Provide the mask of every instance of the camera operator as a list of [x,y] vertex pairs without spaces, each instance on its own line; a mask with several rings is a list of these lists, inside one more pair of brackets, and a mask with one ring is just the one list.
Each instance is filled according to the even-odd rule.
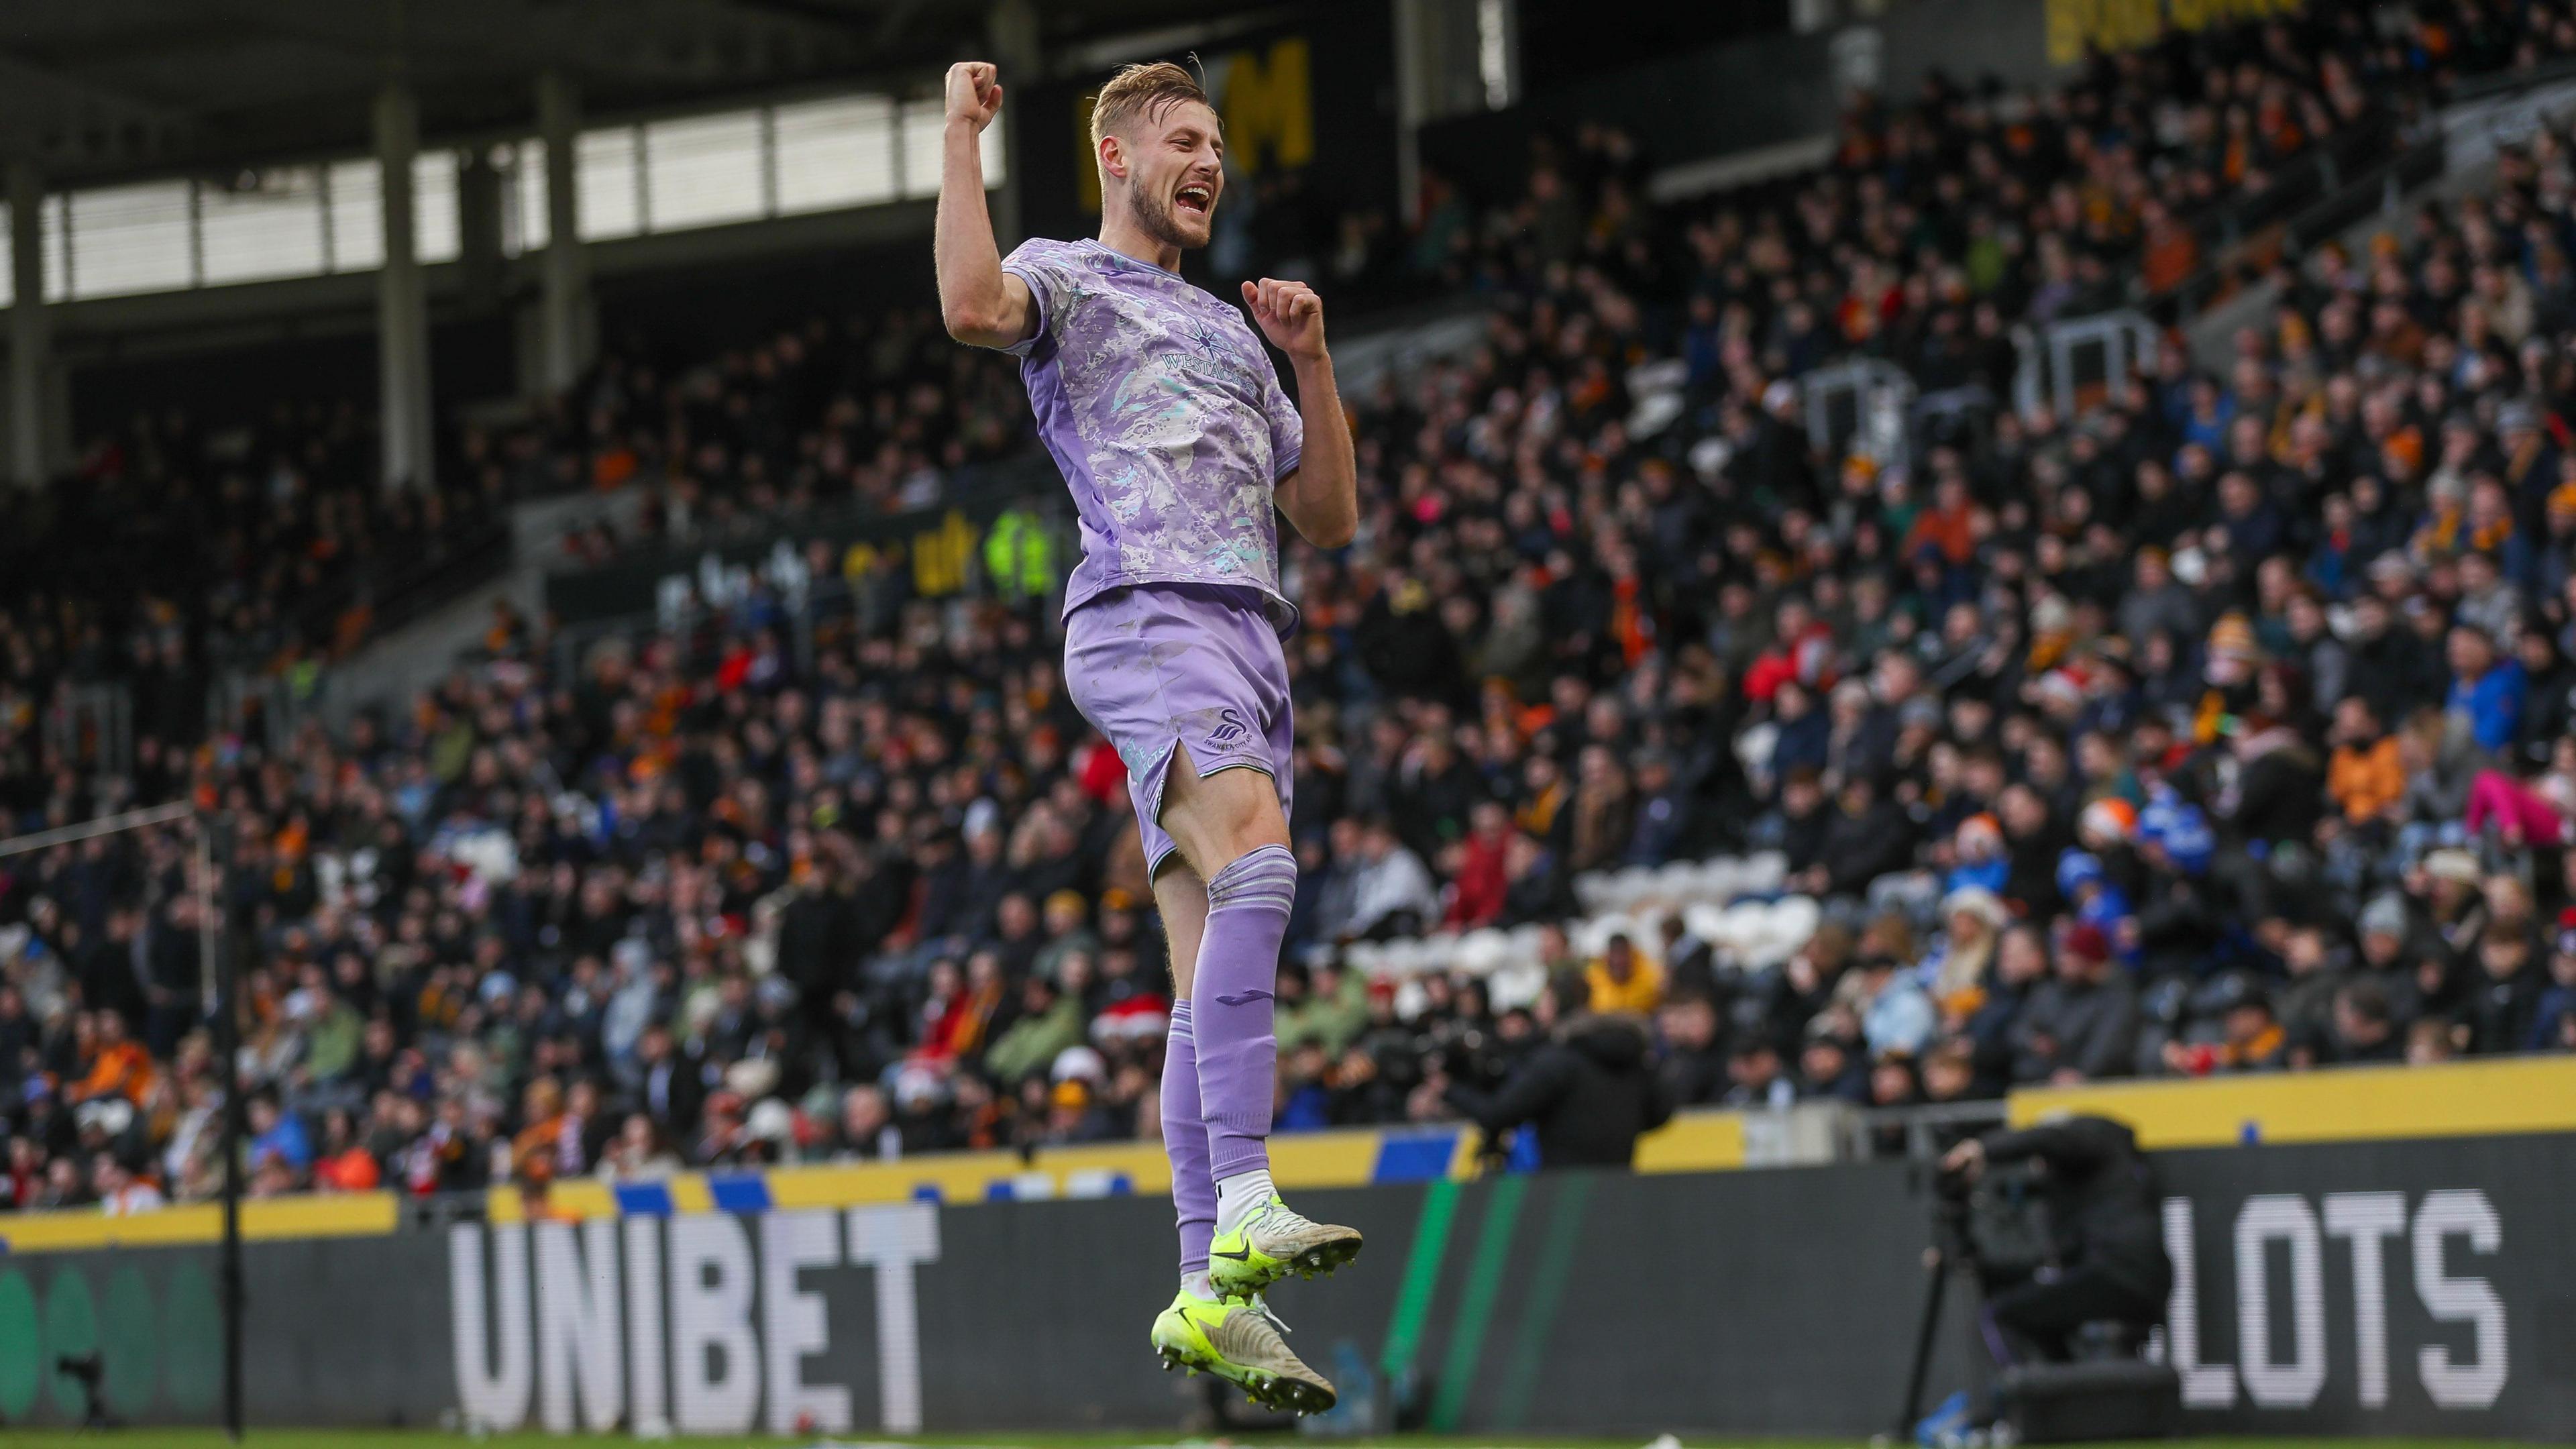
[[1962,1141],[1942,1158],[1943,1172],[1972,1185],[1991,1168],[2026,1163],[2036,1169],[2036,1189],[2048,1208],[2047,1257],[2018,1281],[1987,1280],[1981,1327],[1987,1346],[2000,1364],[2069,1358],[2072,1337],[2086,1324],[2111,1320],[2140,1332],[2162,1321],[2173,1280],[2172,1264],[2164,1247],[2152,1174],[2129,1126],[2106,1118],[2081,1116]]
[[1522,1123],[1534,1123],[1541,1167],[1629,1166],[1638,1137],[1671,1117],[1671,1102],[1651,1060],[1646,1022],[1633,1016],[1590,1012],[1591,988],[1580,974],[1568,972],[1553,979],[1539,1001],[1538,1020],[1547,1035],[1496,1090],[1489,1092],[1455,1081],[1446,1088],[1447,1103],[1473,1120],[1485,1134],[1487,1155],[1499,1152],[1503,1138]]

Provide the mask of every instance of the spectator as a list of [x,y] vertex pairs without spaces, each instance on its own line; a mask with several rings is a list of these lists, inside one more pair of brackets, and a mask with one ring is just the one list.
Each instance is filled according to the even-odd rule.
[[167,1203],[157,1186],[139,1178],[108,1154],[101,1154],[92,1175],[103,1211],[110,1216],[129,1216],[158,1209]]
[[1727,1056],[1721,1046],[1718,1011],[1705,995],[1675,995],[1664,1002],[1656,1015],[1661,1049],[1661,1070],[1666,1098],[1676,1107],[1706,1106],[1719,1102],[1729,1089]]
[[2405,1057],[2405,1045],[2398,1032],[2387,992],[2375,981],[2363,980],[2345,985],[2334,998],[2332,1035],[2321,1059],[2339,1065],[2380,1065],[2401,1063]]
[[1662,969],[1638,951],[1630,935],[1623,932],[1611,934],[1600,957],[1586,966],[1582,977],[1588,993],[1587,1008],[1598,1014],[1651,1015],[1663,996],[1664,980]]
[[2465,722],[2479,749],[2493,752],[2506,748],[2519,732],[2527,687],[2519,659],[2499,656],[2494,638],[2474,623],[2464,622],[2451,629],[2447,651],[2452,677],[2446,708]]
[[2082,921],[2066,929],[2055,949],[2055,976],[2035,986],[2014,1030],[2014,1081],[2068,1085],[2127,1074],[2134,1027],[2134,1000],[2131,988],[2112,966],[2109,940],[2097,924]]
[[310,1168],[314,1153],[300,1117],[283,1111],[274,1093],[253,1094],[248,1105],[249,1154],[255,1170],[285,1173],[287,1186]]
[[1768,1038],[1748,1035],[1738,1040],[1731,1050],[1728,1067],[1731,1085],[1720,1104],[1730,1108],[1781,1108],[1793,1104],[1797,1095],[1796,1085],[1783,1071],[1778,1048]]
[[1080,1044],[1086,1037],[1079,1002],[1060,995],[1054,983],[1042,974],[1031,974],[1022,985],[1019,1019],[1004,1030],[984,1056],[983,1067],[1001,1086],[1010,1087],[1049,1068],[1064,1049]]
[[2220,1033],[2213,1042],[2167,1042],[2164,1053],[2167,1068],[2180,1075],[2269,1070],[2287,1064],[2289,1036],[2275,1014],[2271,999],[2261,984],[2240,976],[2231,976],[2218,981]]
[[1539,1163],[1544,1167],[1627,1166],[1633,1159],[1637,1137],[1668,1120],[1672,1108],[1652,1067],[1643,1023],[1624,1016],[1598,1014],[1590,1009],[1591,989],[1579,978],[1557,977],[1541,998],[1539,1025],[1549,1036],[1497,1092],[1487,1095],[1460,1084],[1449,1088],[1448,1099],[1484,1132],[1488,1152],[1500,1154],[1502,1138],[1526,1122],[1534,1128]]
[[831,1160],[846,1162],[896,1159],[904,1154],[904,1137],[891,1112],[884,1092],[870,1083],[849,1088],[840,1098],[836,1142]]
[[1891,1053],[1911,1059],[1927,1045],[1938,1024],[1932,1001],[1911,972],[1902,969],[1894,956],[1874,954],[1862,957],[1854,975],[1864,1039],[1872,1061]]
[[1359,837],[1350,918],[1346,935],[1375,940],[1418,933],[1440,913],[1431,875],[1419,856],[1403,845],[1391,823],[1384,816],[1371,821]]
[[116,1010],[101,1011],[94,1019],[95,1038],[85,1051],[80,1065],[86,1070],[81,1080],[67,1090],[66,1099],[76,1105],[113,1096],[140,1106],[154,1079],[154,1068],[144,1047],[127,1035],[125,1018]]
[[1858,1042],[1848,1022],[1821,1015],[1810,1027],[1799,1057],[1797,1097],[1801,1100],[1840,1102],[1854,1106],[1865,1105],[1869,1088],[1867,1065],[1857,1049]]
[[351,1114],[343,1109],[334,1109],[325,1115],[322,1151],[313,1166],[313,1188],[323,1192],[353,1192],[374,1190],[382,1183],[381,1166],[363,1142],[359,1141]]
[[621,1182],[646,1182],[666,1179],[682,1170],[679,1160],[664,1143],[652,1117],[644,1112],[628,1113],[615,1138],[601,1155],[596,1171],[599,1176]]

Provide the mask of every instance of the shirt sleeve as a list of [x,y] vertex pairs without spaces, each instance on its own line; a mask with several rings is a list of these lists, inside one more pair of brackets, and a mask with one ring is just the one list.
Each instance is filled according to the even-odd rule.
[[1072,273],[1060,243],[1034,238],[1020,244],[1001,265],[1006,274],[1018,277],[1028,286],[1036,313],[1036,325],[1029,335],[1003,350],[1012,356],[1026,357],[1040,339],[1050,335],[1060,310],[1072,298]]
[[1268,368],[1264,405],[1268,421],[1273,454],[1272,475],[1274,483],[1287,477],[1299,468],[1302,457],[1303,427],[1302,416],[1297,406],[1285,393],[1279,382],[1275,366]]

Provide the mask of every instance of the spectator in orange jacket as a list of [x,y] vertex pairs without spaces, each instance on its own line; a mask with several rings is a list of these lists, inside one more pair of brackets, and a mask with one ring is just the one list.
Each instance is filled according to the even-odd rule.
[[332,1109],[325,1118],[323,1152],[314,1165],[312,1176],[314,1189],[325,1192],[352,1192],[372,1190],[382,1185],[381,1166],[358,1138],[355,1125],[347,1109]]
[[2365,697],[2351,694],[2337,704],[2332,732],[2334,750],[2329,763],[2327,786],[2329,795],[2340,805],[2348,822],[2358,825],[2376,818],[2404,797],[2407,776],[2395,737],[2388,733]]
[[96,1045],[86,1064],[89,1070],[66,1094],[73,1106],[111,1095],[123,1096],[140,1107],[151,1086],[155,1072],[146,1048],[131,1039],[122,1013],[111,1009],[98,1012]]
[[1943,477],[1936,486],[1931,506],[1916,516],[1900,551],[1903,557],[1911,558],[1927,547],[1937,550],[1946,563],[1954,567],[1964,566],[1974,557],[1977,544],[1973,504],[1963,477]]

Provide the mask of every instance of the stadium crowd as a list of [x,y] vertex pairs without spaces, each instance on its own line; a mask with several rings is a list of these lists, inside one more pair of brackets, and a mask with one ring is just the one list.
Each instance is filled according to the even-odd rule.
[[[2081,418],[2002,413],[1893,469],[1813,453],[1793,379],[1856,349],[1891,357],[1933,385],[2009,374],[2008,326],[2154,255],[2171,200],[2258,187],[2264,158],[2434,93],[2425,77],[2503,24],[2482,8],[2444,8],[2410,37],[2371,42],[2322,5],[2297,30],[2257,26],[2110,63],[2036,105],[1938,90],[1916,109],[1860,112],[1826,174],[1666,210],[1644,206],[1635,144],[1603,129],[1540,157],[1522,199],[1430,223],[1414,260],[1494,301],[1486,346],[1355,396],[1366,517],[1349,551],[1290,546],[1301,885],[1280,986],[1281,1128],[1456,1118],[1551,1037],[1651,1069],[1670,1104],[1964,1101],[2038,1083],[2576,1049],[2576,353],[2576,163],[2555,133],[2507,154],[2488,192],[2420,212],[2372,247],[2284,262],[2285,306],[2216,373],[2176,347]],[[1044,606],[916,592],[899,569],[801,606],[761,589],[723,615],[592,647],[568,670],[536,624],[402,711],[275,751],[154,716],[123,779],[42,766],[22,717],[5,802],[27,827],[178,797],[223,811],[222,926],[242,971],[252,1190],[467,1187],[1152,1135],[1167,981],[1120,766],[1070,707]],[[217,1092],[184,837],[151,833],[0,862],[0,1083],[13,1206],[138,1206],[212,1191]],[[470,442],[503,498],[515,469],[593,484],[667,477],[657,529],[847,490],[898,508],[1022,431],[1008,374],[902,319],[874,333],[811,328],[670,380],[620,358],[526,432]],[[1675,921],[1579,954],[1568,930],[1587,873],[1744,850],[1776,850],[1824,922],[1787,960],[1754,968]],[[1350,942],[1527,924],[1562,989],[1501,1001],[1485,979],[1435,969],[1406,991],[1350,967]],[[17,677],[113,646],[137,624],[47,605],[5,631]],[[292,487],[232,497],[244,541],[365,531]],[[1680,359],[1678,406],[1641,407],[1632,366]],[[2525,6],[2508,32],[2557,48],[2565,20]]]

